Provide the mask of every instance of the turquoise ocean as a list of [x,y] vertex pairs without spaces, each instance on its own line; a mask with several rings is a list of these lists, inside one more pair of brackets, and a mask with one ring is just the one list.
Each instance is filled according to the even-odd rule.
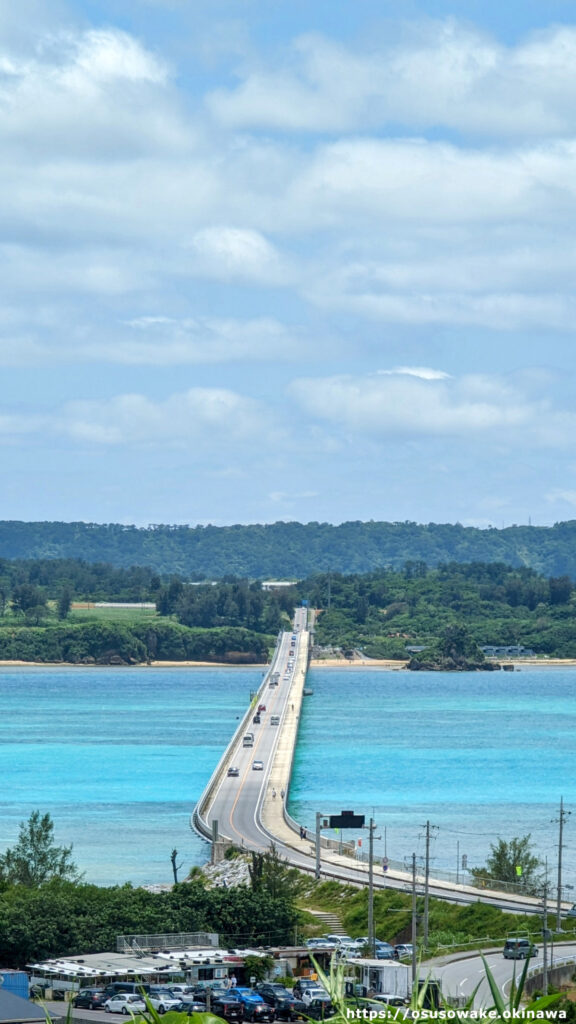
[[[308,680],[315,694],[305,699],[290,795],[290,811],[296,819],[311,828],[317,809],[329,814],[350,808],[378,821],[377,853],[398,861],[423,853],[425,821],[433,824],[432,868],[456,871],[457,857],[467,856],[469,865],[483,863],[492,841],[530,833],[538,852],[556,866],[559,796],[570,812],[565,829],[565,881],[576,886],[576,669],[531,668],[511,673],[402,673],[370,669],[313,669]],[[0,850],[16,841],[19,823],[35,809],[52,813],[58,843],[74,843],[74,857],[87,880],[102,884],[171,882],[170,853],[175,847],[185,868],[206,861],[209,847],[188,827],[191,812],[262,675],[262,669],[178,668],[91,669],[41,667],[0,670]]]

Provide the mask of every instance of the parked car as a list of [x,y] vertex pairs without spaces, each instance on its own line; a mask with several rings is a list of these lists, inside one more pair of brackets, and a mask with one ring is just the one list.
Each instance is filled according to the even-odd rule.
[[398,958],[395,949],[387,944],[383,944],[375,947],[375,958],[381,960],[397,960]]
[[119,982],[112,982],[105,986],[104,992],[106,999],[112,998],[119,993],[128,993],[140,996],[142,992],[149,993],[150,989],[150,983],[123,981]]
[[181,996],[171,991],[171,989],[152,986],[148,997],[152,1006],[157,1010],[160,1015],[170,1010],[175,1009],[178,1004],[181,1000]]
[[196,1013],[206,1013],[206,1002],[197,1000],[187,999],[185,1000],[181,1000],[175,1008],[177,1012],[185,1013],[189,1016]]
[[86,1008],[93,1010],[102,1008],[107,998],[102,987],[93,987],[80,989],[73,1000],[74,1007]]
[[331,1002],[318,999],[315,999],[310,1002],[306,1008],[306,1016],[308,1019],[319,1020],[326,1020],[335,1016],[336,1010]]
[[258,992],[267,1003],[274,1008],[276,1018],[286,1020],[294,1020],[305,1017],[306,1007],[304,1003],[297,998],[282,985],[275,983],[261,983],[257,988]]
[[294,987],[294,994],[308,1007],[313,1000],[319,1000],[326,1003],[330,1001],[330,996],[323,987],[316,984],[310,984],[304,985],[298,985]]
[[239,767],[235,766],[230,766],[227,771],[227,776],[230,777],[239,777],[240,773],[240,771]]
[[274,1010],[262,997],[259,993],[250,988],[244,987],[238,987],[232,991],[239,996],[244,1008],[244,1019],[248,1021],[255,1021],[272,1022],[274,1019]]
[[413,953],[413,944],[409,943],[402,944],[398,944],[393,947],[399,959],[411,958]]
[[229,991],[227,993],[211,999],[211,1013],[228,1021],[232,1024],[238,1024],[244,1020],[244,1008],[241,999],[233,997]]
[[115,995],[107,999],[104,1005],[105,1011],[111,1013],[120,1013],[124,1015],[130,1015],[139,1013],[143,1013],[146,1009],[146,1004],[142,996],[132,993],[119,992]]

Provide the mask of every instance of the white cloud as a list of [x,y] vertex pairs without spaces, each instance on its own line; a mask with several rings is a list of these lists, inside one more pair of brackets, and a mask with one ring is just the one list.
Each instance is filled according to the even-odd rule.
[[224,388],[200,388],[196,387],[162,400],[154,400],[142,394],[123,394],[108,400],[79,400],[68,403],[52,420],[52,429],[77,441],[114,446],[152,445],[159,446],[166,444],[193,448],[201,459],[205,451],[224,445],[231,448],[256,438],[271,427],[267,414],[257,402]]
[[27,319],[17,310],[6,308],[0,312],[0,366],[35,366],[53,363],[106,363],[121,366],[177,366],[251,362],[287,362],[305,356],[310,344],[309,332],[297,326],[290,327],[271,317],[244,319],[216,317],[180,318],[144,315],[122,322],[101,319],[98,324],[86,326],[72,310],[65,325],[58,307],[39,306]]
[[219,278],[236,278],[256,281],[262,284],[286,284],[291,275],[274,246],[259,231],[223,226],[206,227],[194,235],[191,242],[191,248],[198,256],[196,272],[201,275],[213,276]]
[[290,391],[306,413],[319,420],[335,424],[343,431],[371,436],[381,439],[451,437],[461,439],[486,438],[504,444],[526,439],[552,445],[571,445],[576,427],[576,415],[552,408],[549,398],[528,395],[512,382],[501,377],[475,374],[459,378],[414,376],[404,373],[380,374],[361,377],[347,375],[294,381]]
[[99,339],[87,353],[88,358],[105,359],[118,363],[160,365],[215,363],[254,360],[274,361],[291,359],[305,347],[306,338],[296,330],[292,331],[281,323],[271,318],[261,318],[245,321],[222,318],[206,318],[177,320],[167,317],[141,317],[131,321],[126,325],[142,335],[134,339],[124,337],[109,345]]
[[83,163],[89,154],[106,153],[110,159],[117,160],[124,155],[168,150],[174,153],[189,142],[166,64],[132,36],[117,28],[45,34],[33,50],[16,55],[0,48],[0,123],[5,161],[13,152],[34,154],[44,165],[51,161],[58,165],[66,158],[75,158]]
[[400,41],[378,40],[357,50],[317,33],[298,37],[273,68],[262,63],[240,68],[238,87],[214,90],[208,100],[210,110],[224,125],[294,131],[339,132],[403,124],[420,130],[439,127],[503,137],[530,135],[572,134],[576,126],[576,28],[569,25],[550,28],[527,37],[511,47],[503,45],[481,31],[449,19],[439,22],[414,23]]
[[396,375],[405,375],[427,380],[438,380],[449,379],[451,375],[443,371],[425,367],[412,367],[402,366],[391,369],[378,370],[377,374],[385,376]]

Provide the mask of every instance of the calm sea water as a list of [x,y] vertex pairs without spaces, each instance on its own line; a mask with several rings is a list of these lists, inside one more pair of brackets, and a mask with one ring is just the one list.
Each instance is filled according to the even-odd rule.
[[467,856],[469,866],[483,864],[493,842],[531,833],[536,850],[556,869],[559,801],[563,795],[566,810],[572,810],[564,831],[565,882],[576,884],[576,669],[524,669],[511,673],[402,673],[371,670],[315,670],[308,676],[315,695],[305,700],[291,793],[291,809],[296,819],[314,823],[316,809],[332,813],[351,808],[376,819],[382,839],[376,843],[376,851],[398,861],[424,854],[424,827],[427,820],[438,827],[432,831],[431,864],[456,873],[457,857]]
[[188,827],[191,812],[248,703],[251,691],[260,685],[263,669],[136,669],[19,668],[0,671],[0,770],[3,784],[0,796],[0,850],[16,840],[19,822],[37,808],[52,813],[58,843],[74,843],[74,857],[89,881],[106,884],[128,881],[143,883],[172,881],[170,854],[175,847],[185,868],[206,862],[210,848]]
[[[432,846],[433,866],[455,870],[457,850],[472,863],[482,863],[493,841],[530,832],[541,853],[556,864],[557,825],[553,824],[561,794],[574,815],[565,828],[566,881],[576,885],[576,670],[526,670],[509,674],[408,674],[361,670],[313,670],[308,678],[315,695],[305,700],[291,793],[291,813],[311,829],[317,809],[330,813],[352,808],[379,822],[378,851],[398,860],[423,852],[423,826],[427,819],[437,827]],[[74,857],[88,880],[103,884],[171,881],[170,853],[175,847],[185,868],[206,861],[209,847],[188,828],[191,811],[262,676],[262,669],[135,669],[19,668],[0,671],[0,763],[3,785],[0,795],[0,850],[16,841],[19,822],[36,808],[53,814],[58,842],[74,844]]]

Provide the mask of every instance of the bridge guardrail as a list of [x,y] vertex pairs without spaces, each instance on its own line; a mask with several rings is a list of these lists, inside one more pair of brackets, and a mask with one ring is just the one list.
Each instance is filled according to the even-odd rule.
[[[283,818],[288,827],[297,835],[299,835],[300,825],[288,812],[287,806],[292,775],[292,770],[298,731],[297,729],[294,743],[291,754],[289,769],[289,779],[283,803]],[[353,843],[341,843],[338,841],[330,839],[321,835],[320,840],[321,849],[326,849],[342,853],[347,856],[354,856],[355,847]],[[315,849],[316,841],[316,835],[313,833],[307,836],[307,840]],[[311,647],[311,637],[309,632],[307,659],[307,670],[310,659]]]
[[[197,802],[191,817],[191,825],[204,839],[212,840],[212,830],[204,817],[209,807],[214,793],[223,778],[225,769],[227,769],[230,751],[247,729],[253,713],[253,707],[252,702],[248,708],[223,753],[205,789]],[[281,643],[282,633],[280,633],[273,656],[257,692],[260,697],[267,684],[271,673],[275,670],[275,666],[279,653]],[[222,836],[222,838],[230,839],[230,837]]]

